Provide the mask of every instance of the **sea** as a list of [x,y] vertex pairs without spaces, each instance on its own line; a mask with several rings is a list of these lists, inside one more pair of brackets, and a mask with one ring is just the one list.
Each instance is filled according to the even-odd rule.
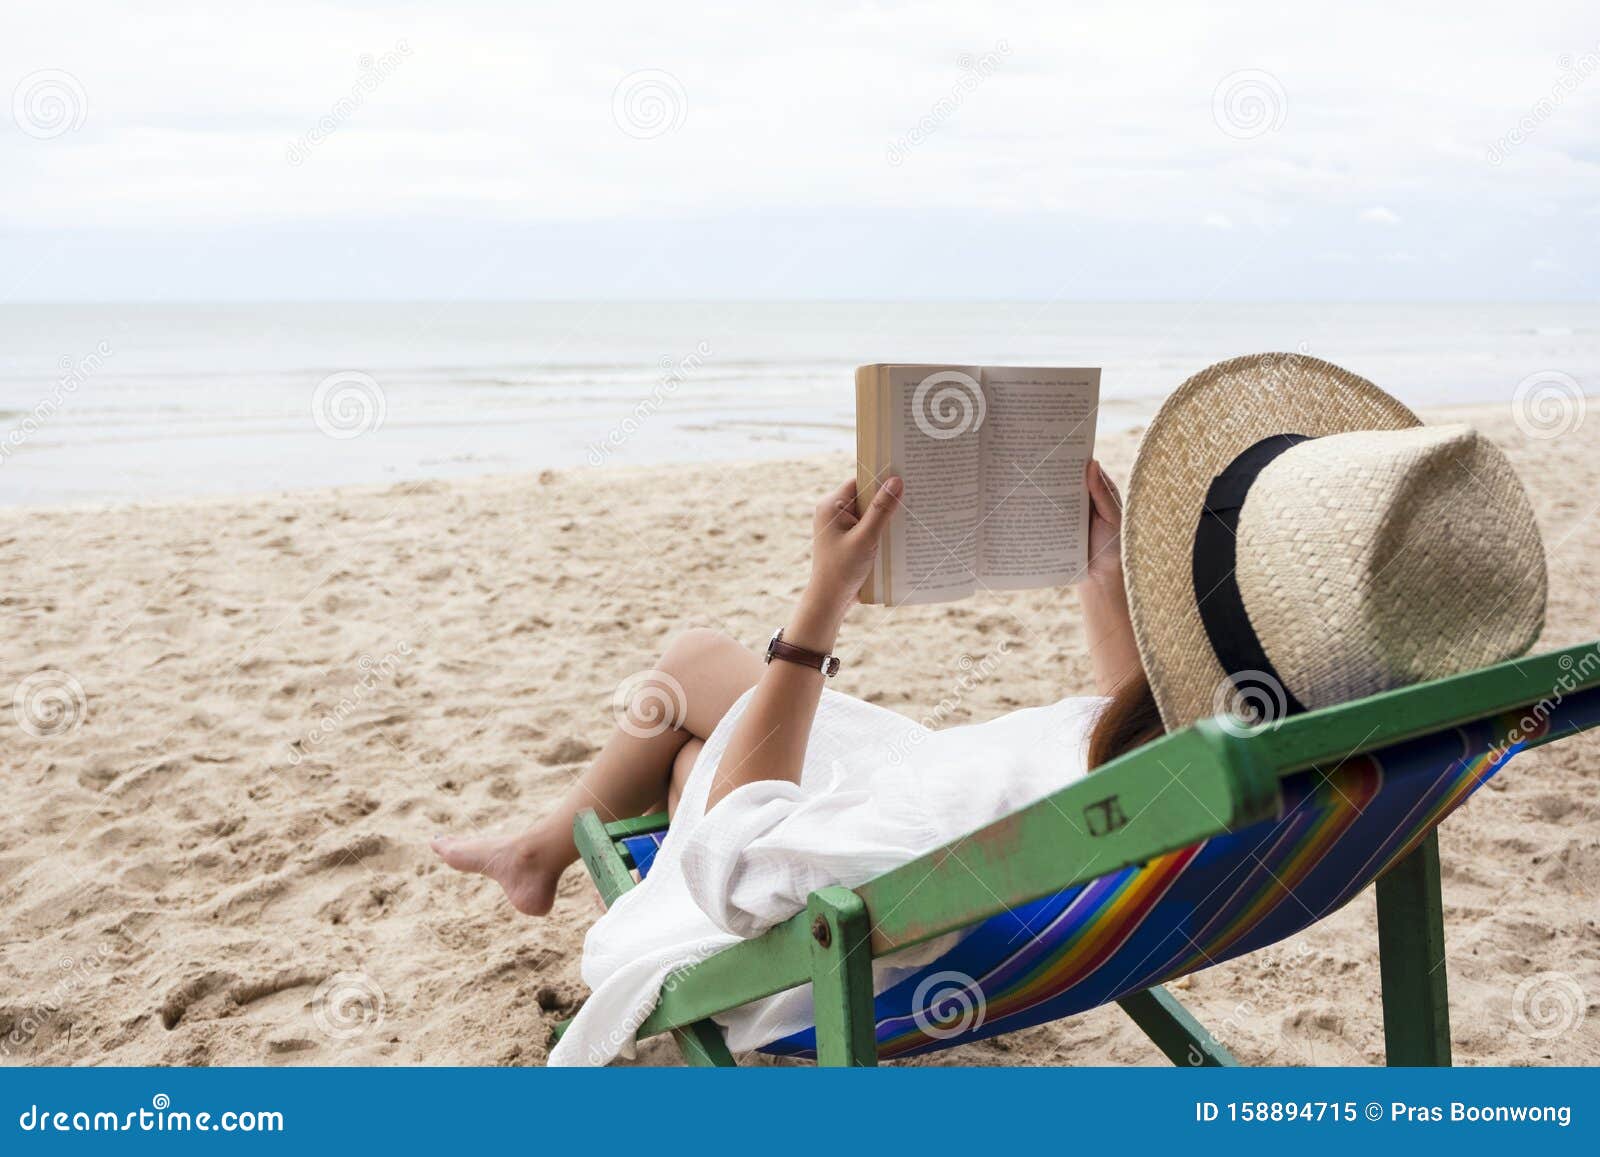
[[1101,429],[1138,427],[1178,383],[1215,360],[1260,351],[1298,352],[1331,360],[1371,379],[1413,406],[1486,402],[1517,423],[1582,421],[1587,390],[1600,391],[1600,304],[1180,304],[772,302],[504,303],[0,305],[0,506],[99,506],[493,474],[814,456],[853,448],[853,367],[879,361],[1103,367]]

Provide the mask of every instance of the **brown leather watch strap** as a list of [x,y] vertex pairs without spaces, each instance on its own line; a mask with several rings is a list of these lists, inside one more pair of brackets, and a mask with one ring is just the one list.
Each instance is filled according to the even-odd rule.
[[840,667],[840,661],[837,656],[804,648],[784,641],[781,627],[770,639],[765,658],[768,664],[775,658],[780,659],[817,670],[830,678],[837,674]]

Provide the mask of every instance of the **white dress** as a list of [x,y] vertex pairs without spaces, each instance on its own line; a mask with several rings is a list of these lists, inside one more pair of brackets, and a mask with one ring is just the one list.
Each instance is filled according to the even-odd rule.
[[[1103,698],[1072,698],[1044,707],[1021,710],[981,724],[934,731],[904,716],[842,694],[823,691],[798,784],[766,780],[737,788],[707,814],[705,805],[717,765],[750,697],[741,696],[709,737],[685,786],[668,834],[645,881],[624,895],[590,928],[581,973],[593,992],[548,1058],[551,1065],[598,1065],[632,1051],[638,1028],[654,1008],[669,973],[761,932],[805,909],[810,892],[833,884],[853,887],[1048,795],[1085,775],[1088,733]],[[810,985],[758,1001],[718,1017],[733,1052],[749,1051],[812,1024]],[[875,962],[875,989],[880,992],[946,952],[960,937],[954,934]]]

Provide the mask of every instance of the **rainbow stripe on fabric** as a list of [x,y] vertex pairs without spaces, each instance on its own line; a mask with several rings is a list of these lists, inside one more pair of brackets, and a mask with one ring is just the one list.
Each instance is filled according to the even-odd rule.
[[[1240,865],[1205,896],[1206,908],[1218,888],[1236,879],[1238,884],[1193,934],[1174,929],[1180,953],[1158,964],[1147,957],[1130,966],[1123,995],[1178,977],[1233,955],[1285,903],[1300,903],[1295,890],[1330,856],[1384,788],[1386,771],[1377,758],[1363,756],[1349,760],[1327,775],[1252,848],[1241,848]],[[1087,884],[1045,928],[976,981],[987,1025],[1013,1017],[1067,992],[1113,960],[1207,846],[1203,842]],[[1467,755],[1469,737],[1462,735],[1463,756],[1449,762],[1420,792],[1398,828],[1383,839],[1332,901],[1317,912],[1307,908],[1298,926],[1309,925],[1343,904],[1410,851],[1499,766],[1540,733],[1523,728],[1524,741],[1502,748]],[[879,1022],[879,1056],[888,1059],[946,1042],[937,1006]],[[1512,735],[1519,722],[1514,714],[1496,722]]]

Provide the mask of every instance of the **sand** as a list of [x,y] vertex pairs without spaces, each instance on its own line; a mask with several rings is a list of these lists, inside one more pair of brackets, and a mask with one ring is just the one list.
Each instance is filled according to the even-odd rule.
[[[845,459],[724,467],[600,470],[97,511],[0,512],[1,699],[22,683],[36,736],[1,702],[0,1060],[39,1064],[541,1064],[551,1025],[582,999],[581,940],[600,904],[580,869],[569,871],[549,919],[517,917],[492,884],[444,870],[425,846],[433,833],[507,829],[535,815],[567,786],[609,730],[613,691],[687,626],[716,626],[759,646],[802,587],[813,498],[850,472]],[[1600,736],[1524,755],[1442,829],[1457,1062],[1600,1064],[1600,829],[1595,822]],[[1048,590],[900,611],[858,608],[845,628],[839,689],[950,726],[1086,690],[1089,672],[1074,595]],[[1383,1056],[1371,892],[1284,946],[1179,981],[1180,996],[1248,1063],[1372,1064]],[[1511,453],[1532,492],[1550,551],[1552,602],[1542,650],[1600,636],[1600,417],[1556,440],[1530,439],[1499,409],[1474,418]],[[926,1058],[932,1064],[1159,1064],[1162,1058],[1115,1008]],[[1135,438],[1106,437],[1101,456],[1125,478]],[[640,1059],[675,1064],[670,1044],[654,1042]]]

